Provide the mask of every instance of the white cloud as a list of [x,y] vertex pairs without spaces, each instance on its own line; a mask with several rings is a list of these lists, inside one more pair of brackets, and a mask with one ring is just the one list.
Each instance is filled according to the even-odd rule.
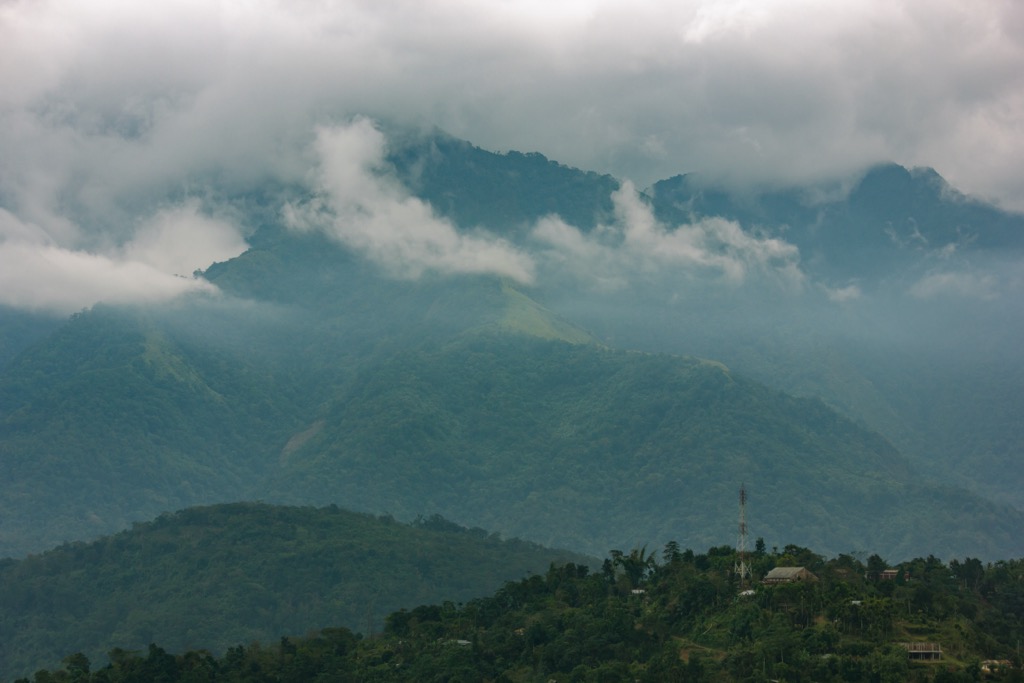
[[112,0],[9,2],[0,9],[0,68],[6,88],[0,96],[5,118],[39,115],[46,124],[30,131],[32,144],[67,125],[78,133],[77,150],[64,152],[95,161],[100,139],[134,134],[138,139],[120,141],[98,174],[139,186],[213,165],[244,175],[255,168],[295,176],[302,138],[317,118],[358,113],[426,121],[490,148],[539,150],[558,160],[648,182],[686,169],[763,181],[817,178],[880,160],[935,166],[959,187],[1020,204],[1024,163],[1024,9],[1016,2],[937,0],[839,2],[711,0],[546,3],[530,2],[277,2],[273,0],[139,3]]
[[233,224],[200,214],[198,200],[190,200],[180,206],[162,210],[144,222],[131,240],[118,251],[123,259],[151,266],[164,273],[178,275],[191,275],[194,271],[204,269],[215,262],[228,259],[241,254],[248,246]]
[[[753,183],[820,180],[882,160],[933,166],[957,187],[1024,211],[1024,4],[994,0],[837,1],[787,0],[664,0],[543,2],[409,1],[169,0],[152,4],[120,0],[7,0],[0,10],[0,206],[37,234],[37,243],[96,254],[132,240],[134,231],[168,200],[198,186],[243,193],[267,181],[302,183],[316,159],[316,129],[358,114],[434,125],[490,149],[540,151],[561,162],[635,179],[642,185],[683,171]],[[449,234],[433,221],[413,236],[413,246],[488,264],[506,257],[505,269],[529,277],[527,263],[490,239]],[[415,264],[393,244],[362,235],[366,252]],[[728,225],[693,226],[687,239],[731,242]],[[396,221],[425,212],[408,198],[392,201]],[[664,248],[687,250],[683,232]],[[415,267],[448,269],[442,257]]]
[[954,298],[990,301],[1000,297],[996,280],[992,275],[982,275],[966,272],[940,272],[924,276],[910,287],[909,292],[914,297],[920,299]]
[[419,278],[424,272],[494,274],[528,284],[533,278],[533,264],[530,258],[503,240],[484,234],[470,235],[459,233],[451,223],[436,216],[428,204],[407,194],[397,182],[386,175],[384,167],[385,136],[363,117],[347,125],[320,129],[316,139],[318,199],[304,205],[290,205],[286,211],[286,223],[297,229],[319,228],[341,242],[363,253],[396,277]]
[[825,293],[829,300],[837,303],[841,303],[858,300],[862,297],[863,293],[860,287],[856,284],[850,284],[843,287],[833,288],[822,285],[821,288]]
[[40,226],[25,222],[6,210],[0,209],[0,304],[25,309],[66,313],[89,307],[98,302],[117,304],[166,301],[190,292],[215,292],[215,287],[204,280],[182,276],[209,265],[215,260],[235,256],[247,247],[236,230],[228,223],[201,216],[194,201],[181,206],[160,211],[145,222],[130,242],[103,252],[63,246]]
[[2,242],[0,246],[0,303],[14,307],[36,310],[69,313],[89,307],[100,301],[116,304],[165,301],[191,292],[215,290],[206,281],[170,275],[147,264],[134,261],[120,261],[104,255],[65,249],[51,245],[43,246],[14,242]]
[[559,216],[548,216],[537,222],[531,234],[535,239],[549,247],[543,256],[548,265],[557,273],[568,275],[577,280],[589,283],[599,290],[617,290],[628,286],[632,275],[620,252],[613,246],[600,242],[600,232],[615,232],[604,228],[594,235],[585,235],[577,228],[566,223]]
[[0,207],[0,244],[10,241],[32,244],[45,244],[50,241],[47,232],[39,226],[33,223],[23,221],[10,212]]
[[757,237],[745,232],[736,222],[714,217],[669,229],[657,221],[632,184],[626,180],[612,196],[616,220],[614,224],[601,226],[588,236],[554,216],[538,222],[532,233],[533,237],[548,246],[547,260],[581,279],[608,288],[626,285],[633,277],[649,275],[680,275],[684,277],[716,278],[729,286],[741,286],[749,277],[768,278],[786,289],[800,289],[805,278],[799,267],[799,251],[795,246],[778,239]]

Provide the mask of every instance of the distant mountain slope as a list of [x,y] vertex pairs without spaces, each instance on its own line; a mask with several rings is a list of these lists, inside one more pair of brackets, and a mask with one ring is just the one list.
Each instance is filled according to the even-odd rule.
[[386,614],[430,602],[462,602],[488,594],[505,582],[544,572],[552,563],[577,562],[590,565],[597,560],[516,540],[503,540],[480,529],[469,530],[435,517],[411,526],[335,508],[297,508],[252,504],[233,504],[183,510],[94,542],[70,544],[24,560],[0,562],[0,623],[4,623],[4,637],[0,641],[0,667],[5,680],[56,664],[68,652],[81,651],[97,662],[114,646],[137,651],[156,641],[176,649],[204,647],[221,654],[226,648],[259,640],[267,642],[328,626],[342,626],[367,634],[381,630]]
[[883,164],[869,169],[847,192],[839,188],[790,188],[751,194],[732,193],[727,189],[708,184],[697,175],[683,175],[658,182],[650,189],[655,215],[671,226],[708,216],[719,216],[738,221],[749,229],[761,229],[779,235],[800,248],[804,267],[838,281],[853,278],[863,282],[895,276],[895,270],[920,261],[925,254],[945,249],[976,250],[1012,249],[1024,251],[1024,215],[1005,212],[978,200],[957,193],[931,168],[907,169],[897,164]]
[[167,319],[151,318],[142,313],[100,307],[75,317],[48,340],[17,358],[0,381],[0,556],[43,550],[63,541],[90,538],[128,526],[131,522],[187,505],[239,499],[261,478],[267,460],[277,455],[267,444],[287,438],[316,392],[292,393],[303,384],[298,368],[290,386],[280,382],[284,370],[270,366],[259,354],[239,355],[202,340],[188,339],[187,327],[179,327],[175,336]]
[[478,337],[438,349],[394,356],[358,375],[307,434],[301,447],[289,451],[261,495],[276,500],[342,501],[359,509],[386,510],[404,517],[425,509],[475,524],[597,554],[601,549],[664,542],[671,537],[692,548],[734,537],[736,490],[744,479],[756,494],[754,533],[773,540],[816,543],[832,552],[871,547],[899,557],[932,550],[981,554],[1024,551],[1013,529],[1024,516],[961,493],[924,486],[905,460],[885,440],[839,416],[819,401],[796,399],[736,375],[712,362],[500,337]]
[[62,318],[51,315],[45,315],[13,309],[0,305],[0,370],[20,353],[32,344],[43,339],[63,323]]
[[[307,326],[292,327],[310,315],[299,311],[242,326],[239,318],[200,302],[160,317],[101,308],[77,317],[49,343],[23,357],[3,378],[4,547],[9,554],[116,529],[136,518],[178,506],[257,497],[291,503],[337,504],[405,519],[438,512],[458,521],[588,552],[675,538],[697,547],[733,537],[736,486],[746,480],[764,505],[753,528],[771,541],[811,543],[836,552],[871,546],[898,557],[929,549],[992,556],[1013,551],[1018,514],[953,491],[938,492],[915,483],[918,476],[889,444],[814,401],[797,400],[704,361],[598,349],[582,331],[558,320],[510,286],[484,277],[414,284],[347,277],[337,291],[345,296]],[[317,280],[316,270],[301,270],[308,283]],[[951,505],[970,507],[953,520]]]
[[325,236],[291,234],[274,227],[261,233],[261,245],[226,263],[214,264],[204,276],[227,293],[245,300],[271,304],[280,310],[249,311],[254,318],[279,316],[288,312],[297,317],[287,323],[299,327],[301,333],[292,335],[296,343],[329,343],[334,354],[363,353],[380,345],[404,346],[443,341],[466,330],[497,327],[545,338],[560,338],[573,342],[593,341],[586,332],[548,310],[505,281],[490,277],[425,275],[414,281],[391,278]]
[[241,257],[223,278],[226,292],[274,283],[277,301],[195,301],[162,310],[118,309],[102,306],[76,316],[50,338],[12,361],[0,379],[0,556],[39,551],[64,541],[89,538],[123,528],[132,522],[185,506],[250,498],[285,445],[363,365],[402,350],[437,344],[455,334],[492,332],[589,343],[591,337],[497,280],[475,278],[414,283],[384,279],[346,259],[345,251],[313,239],[275,250],[254,250]]
[[[799,294],[759,282],[729,290],[685,272],[643,273],[631,281],[621,278],[612,290],[565,278],[541,286],[534,296],[608,345],[722,359],[732,368],[783,390],[826,400],[831,406],[883,433],[919,466],[937,477],[1024,509],[1024,470],[1017,461],[1024,432],[1015,416],[1024,410],[1024,395],[1016,378],[1024,376],[1021,264],[1024,260],[1024,215],[1006,211],[956,191],[931,168],[905,168],[893,162],[866,169],[860,177],[825,180],[813,186],[741,190],[718,185],[696,173],[662,180],[646,191],[650,209],[668,234],[717,216],[735,222],[747,236],[778,239],[799,249],[799,269],[805,276]],[[456,208],[462,204],[480,206],[466,179],[491,178],[483,195],[495,206],[517,203],[541,190],[497,179],[525,172],[529,165],[522,155],[497,155],[442,136],[399,138],[391,158],[400,177],[461,226],[489,225],[483,207],[468,221]],[[518,212],[518,228],[507,233],[529,245],[531,232],[522,226],[552,211],[585,233],[618,219],[607,202],[594,202],[584,211],[568,198],[589,175],[564,169],[549,185],[566,196],[561,205],[548,201],[542,210]],[[593,180],[588,197],[618,187]],[[505,226],[496,212],[493,226]],[[600,275],[600,261],[589,267]]]
[[[729,310],[715,308],[716,301],[663,302],[646,297],[638,301],[623,297],[606,297],[600,306],[581,306],[577,297],[564,304],[556,301],[547,304],[557,311],[575,310],[577,321],[606,343],[653,352],[685,353],[719,359],[735,371],[796,396],[817,397],[847,416],[882,434],[929,479],[974,491],[985,498],[1024,507],[1024,469],[1020,462],[1020,444],[1024,442],[1024,426],[1018,417],[1024,412],[1024,354],[1015,346],[1021,321],[1010,302],[967,304],[952,311],[921,303],[914,312],[896,303],[883,312],[874,302],[853,303],[839,311],[812,304],[795,312],[769,300],[762,305],[740,304]],[[963,311],[973,306],[974,316]]]

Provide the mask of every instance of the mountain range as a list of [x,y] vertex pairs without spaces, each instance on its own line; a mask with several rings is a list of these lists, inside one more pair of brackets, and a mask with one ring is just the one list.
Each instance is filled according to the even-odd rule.
[[219,292],[152,306],[118,307],[100,304],[60,322],[4,310],[0,380],[0,555],[21,556],[74,540],[92,538],[181,507],[242,500],[338,506],[407,520],[437,514],[464,524],[592,554],[673,539],[692,547],[735,542],[739,485],[749,489],[748,529],[771,544],[800,543],[828,552],[875,551],[900,558],[925,553],[1003,557],[1022,554],[1022,363],[1020,293],[1024,219],[954,192],[934,171],[881,165],[852,180],[813,187],[734,190],[689,174],[638,191],[627,181],[562,166],[537,153],[493,153],[442,134],[389,130],[385,156],[337,180],[324,160],[318,181],[307,187],[210,188],[204,207],[229,207],[247,230],[250,249],[199,274]]

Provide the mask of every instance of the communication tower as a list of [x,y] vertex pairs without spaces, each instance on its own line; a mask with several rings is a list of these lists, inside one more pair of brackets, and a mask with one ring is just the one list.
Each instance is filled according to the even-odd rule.
[[745,485],[742,483],[739,492],[739,531],[738,536],[735,568],[735,572],[739,575],[740,583],[740,591],[744,590],[746,586],[746,579],[750,577],[750,570],[747,560],[747,532],[745,518],[745,512],[746,496]]

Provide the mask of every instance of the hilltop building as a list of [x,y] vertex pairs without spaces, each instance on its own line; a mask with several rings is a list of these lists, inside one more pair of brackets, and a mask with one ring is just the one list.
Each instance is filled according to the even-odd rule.
[[804,567],[775,567],[763,578],[762,583],[766,585],[771,585],[804,581],[816,581],[817,577],[811,572]]

